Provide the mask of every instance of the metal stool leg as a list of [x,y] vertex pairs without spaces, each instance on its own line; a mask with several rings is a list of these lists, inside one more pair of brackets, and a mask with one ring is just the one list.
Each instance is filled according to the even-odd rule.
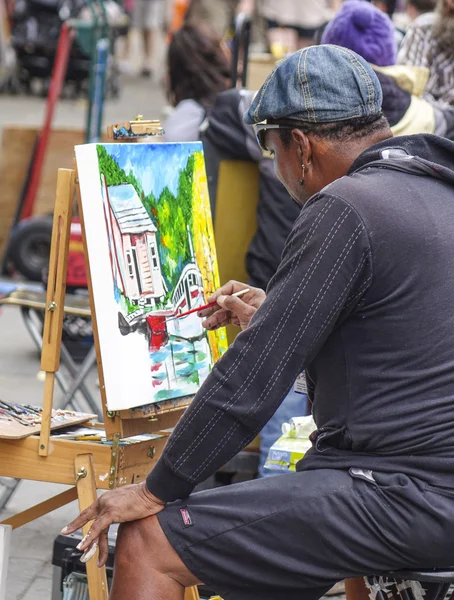
[[[37,346],[38,350],[42,351],[42,336],[31,315],[31,309],[28,307],[21,307],[21,310],[25,325],[30,335]],[[72,377],[77,377],[79,370],[78,366],[73,360],[70,354],[62,342],[61,347],[61,358],[62,362],[68,370]],[[91,411],[96,413],[100,410],[93,411],[93,407],[98,406],[83,380],[75,391],[79,391],[84,397],[89,406]],[[56,378],[60,387],[65,394],[70,388],[70,384],[60,371],[56,371]],[[83,413],[82,407],[73,397],[70,402],[74,409]],[[40,311],[34,311],[41,322],[42,318]],[[70,403],[67,401],[66,406]]]
[[5,489],[3,493],[0,497],[0,510],[2,510],[6,508],[7,504],[16,490],[21,480],[19,479],[13,479],[11,485],[4,484]]
[[[80,367],[77,375],[66,392],[61,404],[64,409],[73,402],[74,395],[80,387],[85,378],[96,363],[96,350],[94,345],[93,345]],[[93,402],[91,396],[89,401],[87,398],[87,402],[91,411],[100,417],[101,415],[98,403]]]
[[6,600],[7,597],[6,592],[6,585],[8,566],[9,554],[10,550],[11,534],[11,526],[5,525],[0,525],[0,600]]
[[[61,360],[70,373],[73,378],[77,378],[80,370],[83,368],[87,368],[85,375],[89,372],[90,368],[96,364],[96,353],[94,345],[80,367],[75,363],[66,347],[63,343],[61,346]],[[75,391],[80,391],[84,397],[92,412],[97,413],[100,411],[97,403],[88,389],[85,383],[82,380]],[[70,383],[64,391],[66,395],[71,386]],[[74,399],[70,401],[74,405]]]

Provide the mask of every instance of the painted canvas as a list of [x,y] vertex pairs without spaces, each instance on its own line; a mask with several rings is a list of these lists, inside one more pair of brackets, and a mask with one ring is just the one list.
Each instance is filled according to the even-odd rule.
[[207,332],[201,327],[201,320],[195,313],[179,318],[174,317],[206,303],[206,299],[219,285],[214,239],[202,147],[200,143],[167,144],[94,144],[75,147],[88,251],[108,406],[112,411],[177,399],[195,394],[227,346],[225,331]]

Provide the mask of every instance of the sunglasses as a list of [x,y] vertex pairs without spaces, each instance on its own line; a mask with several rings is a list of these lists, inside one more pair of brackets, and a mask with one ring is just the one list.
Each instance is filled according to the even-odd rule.
[[296,124],[292,125],[288,124],[269,124],[263,123],[254,125],[254,131],[259,145],[262,150],[267,153],[271,152],[266,144],[266,131],[270,129],[278,130],[280,129],[289,130],[298,129],[302,131],[307,133],[307,128],[301,125]]

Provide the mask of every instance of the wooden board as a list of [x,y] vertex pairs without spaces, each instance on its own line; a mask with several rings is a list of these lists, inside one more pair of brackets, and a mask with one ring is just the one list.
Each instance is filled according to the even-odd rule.
[[[18,422],[0,419],[0,439],[22,439],[30,436],[39,433],[41,429],[41,425],[29,426],[23,425]],[[51,425],[51,430],[56,430],[68,427],[74,425],[82,424],[94,418],[97,418],[96,415],[86,414],[79,413],[79,416],[68,417],[64,422],[60,421],[52,420]]]
[[22,440],[0,439],[0,476],[71,485],[75,484],[74,463],[76,456],[85,453],[92,453],[94,458],[97,485],[98,489],[109,489],[109,474],[112,462],[111,447],[98,442],[91,442],[64,440],[50,437],[49,454],[46,458],[38,455],[39,445],[39,436],[31,436]]
[[71,130],[57,129],[50,132],[48,149],[46,154],[41,178],[33,214],[38,215],[53,212],[55,204],[55,192],[57,184],[57,169],[64,168],[73,169],[74,146],[85,143],[85,133],[81,130]]
[[120,411],[120,418],[116,417],[118,423],[121,428],[121,437],[128,437],[144,433],[159,433],[161,430],[170,428],[175,426],[185,411],[189,403],[185,401],[185,404],[178,408],[160,413],[149,413],[148,419],[146,414],[142,413],[142,417],[136,415],[131,418],[125,417],[125,411]]
[[134,483],[138,483],[145,480],[148,474],[154,467],[162,453],[165,445],[167,441],[167,437],[161,437],[134,444],[127,446],[120,446],[118,452],[119,457],[115,483],[115,487],[121,486]]
[[[4,251],[17,205],[32,153],[34,142],[39,132],[39,127],[14,127],[3,127],[0,151],[0,179],[2,183],[2,193],[0,199],[0,258]],[[63,168],[72,168],[74,156],[74,146],[83,143],[85,134],[82,130],[66,129],[56,129],[50,132],[48,148],[45,158],[33,214],[40,215],[53,212],[55,200],[55,193],[57,177],[57,166]],[[108,141],[104,135],[102,141]]]
[[20,194],[23,183],[27,173],[28,163],[30,158],[37,133],[37,129],[33,128],[13,128],[7,127],[3,129],[2,142],[0,149],[0,179],[2,182],[2,193],[0,197],[0,256],[2,256],[8,239],[11,226]]
[[[251,241],[257,230],[257,221],[256,214],[259,196],[259,170],[257,164],[240,161],[229,161],[225,160],[220,162],[216,203],[215,222],[214,226],[216,247],[221,283],[225,284],[230,280],[246,282],[248,277],[245,264],[247,250]],[[229,343],[233,342],[240,329],[234,326],[227,326],[227,335]]]
[[247,88],[250,90],[258,90],[263,84],[276,65],[276,59],[270,54],[262,54],[252,53],[249,55],[248,66],[248,75]]

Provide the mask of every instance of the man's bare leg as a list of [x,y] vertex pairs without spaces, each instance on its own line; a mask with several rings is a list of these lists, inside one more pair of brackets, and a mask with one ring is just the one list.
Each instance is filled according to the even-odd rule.
[[185,588],[201,583],[187,568],[169,542],[162,529],[156,516],[145,519],[120,525],[116,548],[114,576],[110,600],[124,600],[128,597],[132,600],[183,600]]

